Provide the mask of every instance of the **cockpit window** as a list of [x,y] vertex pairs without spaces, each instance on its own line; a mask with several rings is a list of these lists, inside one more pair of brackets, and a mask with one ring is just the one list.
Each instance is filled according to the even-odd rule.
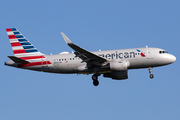
[[166,51],[159,51],[160,54],[167,53],[169,52]]

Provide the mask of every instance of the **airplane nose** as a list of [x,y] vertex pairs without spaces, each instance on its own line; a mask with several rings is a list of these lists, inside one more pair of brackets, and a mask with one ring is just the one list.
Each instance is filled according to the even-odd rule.
[[176,61],[176,57],[174,56],[171,58],[173,63],[174,62]]
[[173,55],[171,55],[170,58],[170,60],[172,63],[176,61],[176,57]]

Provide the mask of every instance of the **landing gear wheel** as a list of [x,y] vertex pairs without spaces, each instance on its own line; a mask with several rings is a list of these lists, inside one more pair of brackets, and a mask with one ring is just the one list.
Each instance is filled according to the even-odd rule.
[[98,77],[95,73],[92,77],[92,78],[94,81],[98,79]]
[[154,75],[152,74],[150,74],[150,78],[153,79],[154,77]]
[[95,74],[93,75],[92,76],[93,84],[94,86],[98,86],[99,85],[98,76],[100,76],[100,74]]
[[150,78],[153,79],[154,77],[153,73],[152,75],[152,70],[150,66],[149,69],[148,69],[150,74]]
[[99,85],[99,81],[97,80],[93,80],[93,84],[94,86],[98,86]]

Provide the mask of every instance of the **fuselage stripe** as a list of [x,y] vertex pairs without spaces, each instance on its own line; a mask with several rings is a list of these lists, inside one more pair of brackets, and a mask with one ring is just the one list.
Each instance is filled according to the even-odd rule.
[[43,56],[30,56],[26,57],[19,57],[24,60],[36,59],[41,58],[46,58]]
[[19,68],[23,67],[27,67],[41,65],[46,65],[51,64],[50,61],[41,61],[39,62],[34,62],[26,64],[18,64],[18,67],[21,67]]

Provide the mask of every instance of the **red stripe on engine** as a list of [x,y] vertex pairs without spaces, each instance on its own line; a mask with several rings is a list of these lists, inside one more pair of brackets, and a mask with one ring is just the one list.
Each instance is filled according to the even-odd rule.
[[44,56],[29,56],[27,57],[20,57],[21,59],[26,60],[34,59],[45,58]]
[[13,31],[9,28],[7,28],[6,30],[7,32],[11,32]]
[[50,61],[42,61],[38,62],[34,62],[26,64],[18,64],[18,67],[27,67],[41,65],[46,65],[51,64]]
[[8,35],[9,39],[17,39],[15,35]]
[[12,47],[17,46],[21,46],[20,42],[14,42],[16,43],[11,43],[11,45]]
[[14,54],[18,54],[25,53],[27,52],[23,49],[19,50],[13,50]]

